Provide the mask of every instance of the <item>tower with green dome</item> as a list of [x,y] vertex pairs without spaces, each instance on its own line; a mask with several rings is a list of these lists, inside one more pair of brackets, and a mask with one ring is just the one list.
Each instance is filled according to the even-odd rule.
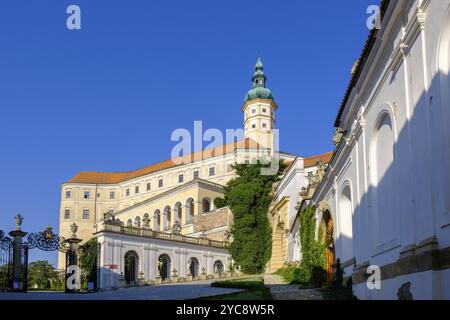
[[247,93],[242,109],[244,116],[244,125],[245,137],[253,140],[263,147],[269,149],[271,155],[274,155],[276,143],[275,118],[275,113],[278,108],[270,89],[266,87],[267,77],[264,72],[264,66],[259,56],[254,68],[254,72],[252,78],[252,87]]

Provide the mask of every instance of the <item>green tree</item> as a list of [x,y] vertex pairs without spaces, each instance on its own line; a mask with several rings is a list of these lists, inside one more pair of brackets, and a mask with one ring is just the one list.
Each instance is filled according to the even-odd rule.
[[46,289],[50,289],[53,281],[57,281],[58,277],[57,278],[57,273],[52,265],[48,261],[40,260],[39,261],[35,261],[29,264],[28,271],[28,286],[31,288]]
[[263,272],[267,263],[270,259],[271,255],[272,239],[272,232],[268,216],[269,207],[273,199],[272,190],[272,186],[274,182],[279,180],[279,176],[286,166],[280,160],[278,171],[273,175],[261,175],[261,169],[270,167],[270,165],[265,165],[258,161],[256,164],[241,164],[234,166],[238,177],[230,181],[225,188],[225,202],[230,208],[233,213],[233,225],[231,229],[233,240],[229,248],[235,262],[240,267],[242,271],[248,274],[257,274]]
[[214,204],[215,208],[219,209],[225,207],[226,207],[226,202],[224,198],[217,198],[215,199],[214,200]]
[[309,206],[300,213],[300,238],[302,254],[301,268],[303,272],[306,281],[313,285],[320,286],[323,284],[326,274],[324,267],[326,263],[325,258],[326,245],[324,237],[324,232],[323,228],[319,228],[319,231],[317,239],[315,234],[316,226],[316,219],[315,214],[316,208],[313,206]]
[[97,272],[96,268],[94,268],[96,262],[97,256],[97,249],[98,245],[97,238],[92,238],[79,247],[79,263],[82,273],[82,278],[83,282],[89,281],[95,277],[95,272]]

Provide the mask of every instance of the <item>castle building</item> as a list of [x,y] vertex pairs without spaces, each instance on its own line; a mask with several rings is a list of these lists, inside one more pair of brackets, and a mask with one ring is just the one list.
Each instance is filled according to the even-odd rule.
[[[198,268],[212,271],[214,268],[212,259],[204,258],[213,255],[222,257],[221,262],[226,268],[230,261],[229,255],[219,244],[228,239],[233,216],[228,208],[215,208],[214,199],[223,197],[224,187],[235,175],[232,164],[250,162],[263,157],[272,157],[277,155],[289,163],[296,161],[296,168],[303,165],[303,158],[286,153],[278,151],[277,133],[275,129],[277,105],[270,90],[266,85],[267,78],[261,61],[258,57],[252,78],[252,87],[247,94],[241,109],[244,115],[244,139],[223,145],[184,155],[129,172],[80,172],[61,186],[60,233],[63,237],[70,237],[70,226],[75,222],[78,226],[78,237],[84,241],[97,237],[102,246],[102,260],[105,265],[113,265],[118,268],[104,275],[106,286],[114,286],[117,274],[125,272],[124,260],[127,253],[132,252],[132,257],[136,258],[136,273],[142,273],[147,280],[158,276],[155,266],[163,256],[170,260],[174,269],[181,268],[178,272],[178,276],[185,274],[185,268],[177,265],[185,263],[182,252],[195,252]],[[65,268],[65,256],[61,253],[58,259],[59,268]],[[176,227],[179,228],[178,241],[169,241]],[[105,213],[114,222],[105,227]],[[162,251],[158,257],[152,253]],[[313,158],[304,161],[310,164]],[[300,170],[299,175],[306,173]],[[215,244],[212,246],[202,244]]]
[[335,121],[337,146],[323,178],[311,199],[316,208],[317,233],[321,227],[331,241],[327,248],[328,267],[339,259],[345,277],[352,280],[354,294],[360,299],[450,299],[450,147],[450,0],[432,1],[428,0],[394,1],[383,0],[381,6],[381,28],[372,30],[360,58],[352,71],[352,78]]

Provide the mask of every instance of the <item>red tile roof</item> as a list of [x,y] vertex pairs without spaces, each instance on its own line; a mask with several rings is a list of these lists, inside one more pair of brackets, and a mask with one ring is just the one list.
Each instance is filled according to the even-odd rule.
[[334,152],[332,151],[330,152],[329,152],[319,155],[311,156],[313,157],[304,158],[304,166],[305,168],[315,166],[318,162],[322,162],[326,164],[330,162],[332,158]]
[[196,152],[180,157],[163,161],[137,170],[126,172],[80,172],[68,181],[68,183],[108,184],[114,184],[129,180],[162,170],[176,167],[177,166],[191,163],[195,161],[203,160],[214,157],[231,153],[232,152],[239,148],[252,149],[262,149],[263,147],[251,139],[247,138],[243,140]]
[[[339,109],[334,125],[336,128],[340,126],[340,121],[346,105],[351,93],[353,88],[356,84],[364,67],[374,45],[378,31],[375,27],[370,32],[367,40],[365,44],[362,52],[357,62],[356,68],[353,73],[349,84],[347,88],[342,102]],[[381,16],[382,18],[391,0],[381,0],[380,8]]]

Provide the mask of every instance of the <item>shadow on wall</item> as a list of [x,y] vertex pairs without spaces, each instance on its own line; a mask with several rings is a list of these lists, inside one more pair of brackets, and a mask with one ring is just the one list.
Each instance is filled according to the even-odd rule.
[[[393,109],[388,106],[373,109],[369,112],[379,112],[376,123],[367,123],[365,128],[367,145],[368,189],[362,196],[358,206],[353,210],[352,225],[352,238],[341,236],[336,240],[337,257],[344,261],[341,256],[351,247],[358,265],[366,263],[373,265],[383,266],[397,261],[400,253],[404,247],[418,243],[432,236],[437,236],[441,248],[450,246],[450,238],[445,227],[450,221],[449,213],[450,170],[449,166],[450,152],[450,100],[448,96],[450,89],[449,75],[442,73],[433,78],[429,92],[423,92],[415,106],[411,108],[411,118],[399,129],[398,109],[402,108],[402,114],[406,114],[406,106],[400,104]],[[359,298],[376,299],[397,299],[397,290],[407,281],[412,281],[411,291],[414,297],[430,298],[433,292],[442,292],[440,288],[432,288],[439,285],[443,282],[415,278],[410,274],[385,290],[367,291]],[[356,198],[356,181],[352,181],[351,195],[354,203]],[[361,151],[355,162],[363,157]],[[338,204],[343,195],[339,192]],[[335,224],[337,217],[332,213]],[[364,184],[363,175],[360,182]]]

